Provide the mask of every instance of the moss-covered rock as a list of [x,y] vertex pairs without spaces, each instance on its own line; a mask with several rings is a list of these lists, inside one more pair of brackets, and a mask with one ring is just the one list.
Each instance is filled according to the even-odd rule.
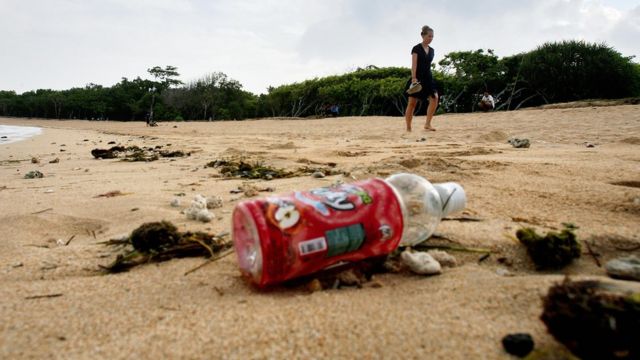
[[579,258],[581,254],[581,247],[572,228],[566,227],[560,233],[554,232],[549,232],[543,236],[537,234],[535,230],[531,228],[525,228],[519,229],[516,233],[517,238],[527,249],[529,255],[539,270],[546,269],[555,269],[563,267],[572,262],[574,258]]

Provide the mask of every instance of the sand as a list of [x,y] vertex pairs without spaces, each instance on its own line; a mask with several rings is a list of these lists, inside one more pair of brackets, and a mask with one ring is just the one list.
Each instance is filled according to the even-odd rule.
[[[319,120],[264,120],[188,123],[161,122],[157,128],[138,122],[54,121],[0,118],[0,124],[43,127],[43,134],[0,148],[0,358],[128,359],[133,358],[378,358],[509,359],[499,341],[512,332],[529,332],[539,348],[560,350],[540,320],[542,295],[566,274],[576,279],[590,278],[607,279],[605,271],[586,250],[582,257],[561,271],[537,272],[523,248],[513,239],[516,229],[529,225],[543,232],[561,229],[563,221],[576,224],[579,240],[589,242],[600,264],[619,256],[640,252],[621,250],[640,244],[640,105],[531,110],[437,116],[433,123],[438,131],[405,133],[402,117],[348,117]],[[380,286],[310,292],[302,288],[276,288],[266,292],[253,289],[241,277],[233,254],[188,275],[184,273],[204,262],[202,258],[187,258],[136,267],[128,272],[105,276],[98,267],[113,261],[116,251],[97,243],[126,234],[146,221],[169,220],[182,231],[229,232],[233,205],[247,197],[229,192],[247,182],[261,188],[273,187],[277,193],[330,185],[336,181],[384,177],[396,172],[414,172],[434,182],[457,181],[465,188],[469,200],[464,216],[482,219],[478,222],[443,221],[437,231],[459,246],[489,248],[495,253],[480,263],[481,254],[453,252],[460,265],[431,278],[405,274],[376,274]],[[267,181],[220,178],[217,169],[204,167],[208,162],[237,154],[278,167],[292,169],[307,164],[320,166],[332,162],[352,176],[335,175],[320,179],[307,176]],[[93,159],[91,149],[112,147],[109,143],[155,147],[192,152],[190,157],[141,162]],[[181,193],[183,209],[196,194],[222,196],[224,203],[210,224],[189,220],[169,203]],[[510,137],[530,138],[530,149],[516,149],[506,142]],[[30,170],[42,171],[44,179],[23,179]],[[111,191],[122,191],[122,196],[96,197]],[[423,118],[415,118],[414,129],[420,129]]]

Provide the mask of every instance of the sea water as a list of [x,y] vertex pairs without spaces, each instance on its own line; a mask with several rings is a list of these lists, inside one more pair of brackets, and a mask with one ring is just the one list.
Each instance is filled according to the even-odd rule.
[[0,125],[0,144],[2,145],[24,140],[30,137],[41,134],[42,129],[38,127],[18,126]]

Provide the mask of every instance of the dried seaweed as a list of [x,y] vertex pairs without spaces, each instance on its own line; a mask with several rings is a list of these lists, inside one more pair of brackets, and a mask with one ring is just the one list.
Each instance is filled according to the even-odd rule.
[[183,257],[198,257],[215,258],[222,252],[231,248],[232,244],[226,240],[228,233],[222,233],[215,235],[202,232],[179,232],[174,225],[167,221],[144,223],[133,231],[129,237],[122,239],[114,239],[101,243],[108,246],[118,246],[123,247],[123,252],[117,255],[116,259],[110,264],[106,266],[101,266],[107,273],[115,273],[127,270],[135,266],[151,262],[160,262]]
[[108,149],[98,149],[98,148],[91,150],[91,154],[98,159],[110,159],[119,158],[123,161],[127,161],[131,162],[140,161],[148,162],[157,160],[161,157],[173,158],[178,157],[190,156],[190,153],[179,150],[172,151],[162,150],[158,147],[152,148],[153,147],[142,148],[134,145],[126,147],[120,146],[114,146]]
[[325,175],[331,175],[342,174],[343,172],[333,168],[335,164],[325,167],[314,167],[304,166],[292,171],[285,169],[272,167],[260,161],[256,161],[250,162],[243,159],[219,159],[207,163],[204,167],[218,168],[221,174],[227,177],[268,180],[282,178],[287,178],[299,176],[304,176],[319,172]]
[[565,279],[563,283],[557,284],[551,287],[543,301],[544,310],[541,317],[548,330],[557,340],[565,345],[576,355],[584,359],[638,359],[640,355],[640,341],[638,341],[638,329],[640,325],[640,294],[637,287],[632,287],[622,283],[607,283],[596,281],[579,281],[575,282]]

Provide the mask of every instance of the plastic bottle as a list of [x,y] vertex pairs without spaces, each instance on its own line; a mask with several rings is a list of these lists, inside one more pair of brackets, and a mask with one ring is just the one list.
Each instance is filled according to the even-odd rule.
[[415,245],[431,236],[442,218],[446,215],[463,209],[466,202],[464,190],[457,183],[432,184],[420,176],[402,173],[384,179],[375,178],[358,182],[265,198],[243,201],[236,206],[233,215],[233,240],[241,272],[258,286],[263,287],[308,274],[340,264],[388,254],[401,245],[408,246]]

